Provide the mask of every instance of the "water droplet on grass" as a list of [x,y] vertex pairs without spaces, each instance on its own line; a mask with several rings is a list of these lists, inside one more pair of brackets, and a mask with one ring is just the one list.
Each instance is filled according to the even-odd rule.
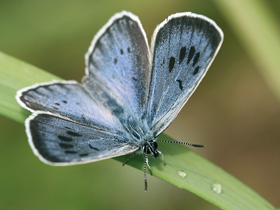
[[180,177],[185,178],[186,177],[186,173],[184,171],[180,170],[178,171],[177,172],[177,173]]
[[218,183],[213,183],[212,185],[212,189],[215,193],[220,194],[221,194],[222,190],[222,185]]

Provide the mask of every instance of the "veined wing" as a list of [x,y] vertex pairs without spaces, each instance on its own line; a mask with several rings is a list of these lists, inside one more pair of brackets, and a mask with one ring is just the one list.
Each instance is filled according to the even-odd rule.
[[103,107],[113,107],[113,114],[122,119],[127,119],[132,116],[139,119],[145,113],[146,109],[148,94],[148,89],[150,81],[150,54],[145,33],[138,18],[129,12],[123,12],[115,15],[109,21],[99,32],[95,37],[86,56],[86,75],[83,80],[83,84],[90,94],[96,99],[103,103]]
[[32,148],[34,153],[45,163],[53,165],[67,165],[87,163],[132,153],[140,148],[134,144],[132,144],[123,136],[117,135],[102,129],[81,124],[77,122],[66,119],[54,115],[37,112],[26,120],[26,127],[30,145]]
[[200,82],[205,75],[209,67],[216,55],[220,47],[223,40],[223,34],[220,28],[211,20],[203,16],[190,13],[179,13],[171,16],[158,26],[153,35],[152,42],[153,63],[152,64],[152,74],[147,111],[148,122],[157,137],[174,119],[197,87]]
[[111,131],[117,133],[123,130],[122,126],[117,118],[113,114],[112,116],[111,110],[104,108],[100,102],[91,97],[89,93],[79,84],[75,81],[65,81],[63,82],[55,82],[40,84],[25,88],[21,90],[17,93],[17,101],[25,108],[33,112],[36,111],[42,111],[55,114],[60,116],[86,125],[98,127],[102,129],[106,129]]

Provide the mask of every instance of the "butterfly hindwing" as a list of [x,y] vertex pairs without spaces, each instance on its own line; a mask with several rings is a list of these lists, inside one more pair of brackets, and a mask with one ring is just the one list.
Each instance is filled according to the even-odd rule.
[[86,125],[67,119],[44,113],[38,113],[28,118],[26,125],[29,136],[29,142],[35,153],[40,159],[46,163],[54,165],[67,165],[85,163],[109,158],[127,154],[137,150],[138,147],[130,143],[125,137],[125,135],[118,135],[103,129]]
[[147,115],[148,121],[156,136],[160,134],[174,119],[180,110],[192,94],[202,79],[205,75],[221,44],[223,39],[223,33],[214,22],[203,16],[190,13],[178,13],[169,17],[168,19],[158,26],[154,33],[152,41],[152,47],[153,57],[151,83],[149,97]]

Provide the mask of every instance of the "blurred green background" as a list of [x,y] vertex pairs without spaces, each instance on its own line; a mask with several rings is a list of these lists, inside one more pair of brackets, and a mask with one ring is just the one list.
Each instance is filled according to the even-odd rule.
[[[193,149],[202,156],[208,159],[239,179],[276,206],[280,206],[279,191],[280,163],[280,112],[279,101],[260,72],[261,68],[246,50],[236,30],[231,26],[217,1],[194,0],[116,1],[110,0],[50,1],[21,0],[23,1],[0,1],[0,51],[4,52],[41,68],[62,78],[80,80],[84,74],[84,55],[93,37],[114,13],[127,10],[139,16],[149,40],[155,27],[169,15],[178,12],[189,11],[205,15],[214,20],[224,30],[225,38],[222,48],[204,80],[174,122],[165,132],[177,140],[206,144],[206,149]],[[147,193],[143,193],[143,173],[128,166],[122,168],[121,164],[113,159],[84,165],[67,167],[54,167],[43,164],[34,156],[28,144],[24,126],[0,115],[0,209],[20,209],[25,210],[44,209],[163,209],[219,209],[196,196],[148,175],[149,189]],[[277,15],[275,21],[279,22],[280,1],[276,0],[265,1],[269,10]]]

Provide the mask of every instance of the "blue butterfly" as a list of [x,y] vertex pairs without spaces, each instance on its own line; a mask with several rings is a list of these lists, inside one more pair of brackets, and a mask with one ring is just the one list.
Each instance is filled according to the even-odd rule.
[[[155,157],[164,156],[157,148],[157,142],[168,142],[155,139],[169,126],[195,90],[206,73],[217,53],[223,41],[223,32],[213,21],[204,16],[191,13],[179,13],[171,15],[155,29],[151,43],[151,49],[149,48],[146,36],[139,19],[131,13],[124,11],[113,16],[94,38],[85,57],[86,63],[86,73],[81,84],[75,81],[54,81],[49,83],[39,84],[19,90],[16,97],[19,104],[24,108],[32,112],[25,124],[30,146],[35,154],[43,162],[52,165],[69,165],[87,163],[138,152],[145,154],[144,178],[145,182],[145,191],[147,190],[146,167],[151,171],[148,161],[148,153]],[[180,143],[203,148],[203,145]]]

